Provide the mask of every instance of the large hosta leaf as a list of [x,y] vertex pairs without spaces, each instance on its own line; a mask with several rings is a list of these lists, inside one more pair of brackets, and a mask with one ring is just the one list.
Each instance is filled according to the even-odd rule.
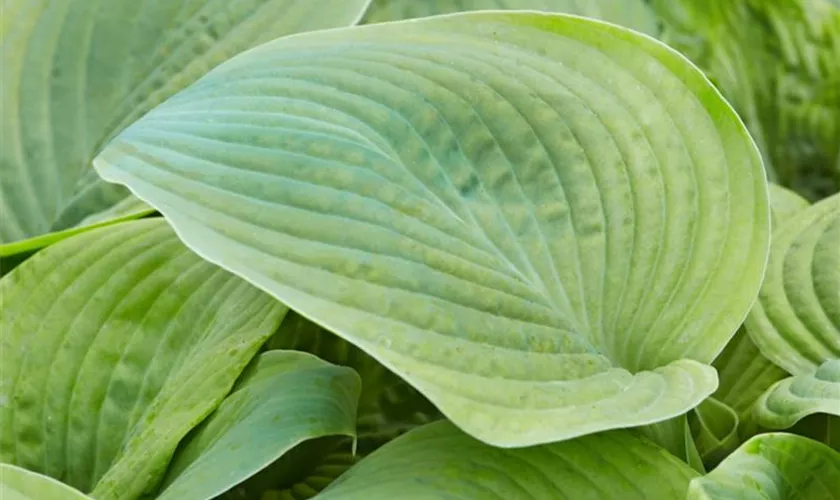
[[178,442],[220,403],[251,358],[278,325],[287,308],[243,280],[203,260],[186,248],[160,218],[114,225],[69,238],[38,253],[0,280],[3,313],[0,323],[0,461],[12,463],[52,476],[98,498],[134,498],[157,484]]
[[491,447],[462,433],[450,423],[445,421],[427,425],[398,438],[363,460],[340,478],[316,498],[320,500],[342,500],[396,498],[408,500],[438,498],[465,499],[487,499],[555,500],[559,498],[621,500],[683,498],[691,478],[698,474],[662,449],[627,431],[613,431],[565,442],[512,450]]
[[373,0],[363,19],[365,23],[383,22],[474,10],[495,10],[499,9],[534,10],[575,14],[611,22],[653,35],[657,34],[658,28],[656,16],[644,0],[421,0]]
[[773,240],[768,268],[758,301],[745,322],[749,335],[767,358],[793,375],[811,375],[826,361],[840,358],[840,250],[840,193],[816,204],[787,221],[773,231]]
[[0,497],[4,500],[91,500],[88,496],[52,478],[8,464],[0,463]]
[[[360,388],[360,379],[353,369],[331,365],[311,355],[293,351],[270,351],[261,355],[238,383],[234,390],[190,438],[174,458],[158,499],[186,499],[202,500],[214,498],[263,469],[293,448],[307,440],[335,436],[355,436],[355,417]],[[293,476],[296,469],[304,469],[302,476],[289,478],[285,482],[294,482],[305,477],[307,463],[298,463],[286,465],[284,472]]]
[[0,28],[0,144],[0,255],[37,248],[51,242],[36,237],[68,228],[124,199],[129,192],[123,187],[105,185],[90,169],[90,161],[111,137],[157,104],[202,76],[205,72],[240,51],[276,37],[306,30],[349,25],[359,17],[369,0],[244,0],[233,2],[213,0],[5,0]]
[[709,364],[732,336],[753,301],[764,270],[769,234],[767,187],[758,153],[741,122],[701,73],[676,52],[650,38],[616,26],[577,17],[532,13],[466,13],[283,38],[237,57],[125,130],[94,163],[105,178],[125,184],[166,216],[183,240],[201,255],[265,289],[298,312],[352,342],[415,386],[459,426],[488,443],[515,446],[565,439],[607,429],[653,423],[683,414],[715,390],[717,376]]
[[692,480],[688,496],[690,500],[840,500],[840,453],[820,443],[803,437],[782,433],[760,435],[753,438],[728,457],[708,476]]

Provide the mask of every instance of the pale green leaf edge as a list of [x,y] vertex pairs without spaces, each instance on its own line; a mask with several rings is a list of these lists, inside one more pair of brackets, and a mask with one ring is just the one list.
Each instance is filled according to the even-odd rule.
[[7,463],[0,463],[0,499],[5,500],[93,500],[92,498],[77,490],[48,476],[42,475]]

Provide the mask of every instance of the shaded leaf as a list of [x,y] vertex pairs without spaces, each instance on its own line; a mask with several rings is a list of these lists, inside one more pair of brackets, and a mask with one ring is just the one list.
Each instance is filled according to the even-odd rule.
[[[215,412],[182,445],[171,464],[158,499],[189,499],[202,500],[216,497],[260,471],[304,441],[331,436],[355,436],[356,408],[361,387],[359,377],[352,369],[331,365],[309,354],[292,351],[270,351],[260,355]],[[305,467],[314,461],[297,462],[298,467]]]
[[741,420],[747,415],[756,401],[775,383],[787,377],[789,374],[763,356],[742,326],[718,358],[714,361],[713,366],[718,370],[720,383],[713,397],[734,410]]
[[106,185],[90,168],[90,161],[114,135],[162,101],[199,78],[211,68],[239,52],[279,36],[297,32],[352,24],[365,9],[369,0],[243,0],[228,3],[208,0],[145,0],[9,0],[3,2],[3,17],[0,23],[0,76],[0,142],[4,145],[0,152],[0,255],[32,249],[74,233],[51,234],[48,241],[25,241],[75,226],[87,216],[104,211],[129,195],[125,187]]
[[740,421],[738,414],[727,405],[713,398],[709,398],[699,405],[689,416],[689,423],[699,455],[706,466],[712,468],[738,447],[742,442],[738,432]]
[[693,437],[687,414],[669,420],[637,428],[638,432],[655,444],[661,447],[690,466],[699,473],[705,473],[706,469],[699,451]]
[[798,434],[809,438],[823,442],[840,453],[840,417],[823,413],[819,413],[805,417],[790,428],[787,432]]
[[460,14],[301,35],[277,40],[231,60],[124,131],[94,163],[108,180],[124,183],[168,218],[184,241],[204,257],[253,282],[305,316],[350,341],[412,384],[460,427],[491,444],[514,447],[566,439],[607,429],[650,424],[683,414],[715,391],[716,375],[710,364],[734,333],[752,303],[763,274],[769,236],[767,187],[758,153],[742,123],[703,75],[679,54],[652,39],[620,27],[578,17],[532,13],[489,12]]
[[0,498],[7,500],[89,500],[90,498],[82,493],[52,478],[8,464],[0,463]]
[[157,485],[179,441],[217,407],[254,354],[278,325],[287,308],[246,282],[198,257],[184,246],[161,218],[119,224],[73,236],[36,254],[0,280],[3,313],[0,324],[0,405],[0,459],[56,478],[100,499],[137,497]]
[[820,500],[835,500],[840,498],[840,454],[825,445],[809,439],[791,434],[771,433],[753,437],[725,460],[707,476],[692,480],[687,500],[792,500],[797,499]]
[[449,422],[441,421],[413,430],[379,449],[343,475],[316,498],[320,500],[343,500],[379,498],[422,499],[434,498],[552,500],[559,498],[622,500],[658,498],[683,498],[689,481],[698,474],[662,449],[628,431],[616,431],[598,434],[564,442],[519,449],[502,449],[489,446],[464,434]]
[[413,388],[359,348],[292,311],[284,319],[278,330],[264,346],[269,349],[291,349],[309,352],[328,362],[353,368],[362,378],[362,391],[359,403],[357,452],[364,455],[406,431],[439,418],[440,414],[434,406]]

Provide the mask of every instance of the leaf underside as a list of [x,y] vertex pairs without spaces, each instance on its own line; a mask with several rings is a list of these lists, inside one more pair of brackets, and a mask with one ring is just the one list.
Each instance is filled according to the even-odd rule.
[[185,243],[205,258],[249,280],[310,319],[350,341],[415,386],[461,428],[487,442],[502,446],[519,446],[566,439],[607,429],[648,424],[683,414],[713,392],[717,381],[711,363],[742,321],[761,281],[769,235],[767,187],[758,153],[742,123],[700,72],[667,46],[623,28],[583,18],[533,13],[469,13],[294,36],[266,44],[226,63],[128,128],[94,162],[103,178],[128,185],[134,193],[163,213]]

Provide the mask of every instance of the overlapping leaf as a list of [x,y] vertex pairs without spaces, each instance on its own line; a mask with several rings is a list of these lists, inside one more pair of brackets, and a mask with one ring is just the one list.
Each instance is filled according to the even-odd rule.
[[707,476],[692,480],[687,500],[792,500],[797,499],[820,500],[840,500],[840,454],[821,443],[795,435],[770,433],[754,437],[729,456],[712,472]]
[[660,498],[683,498],[690,480],[698,474],[662,449],[628,431],[612,431],[565,442],[512,450],[491,447],[464,434],[448,422],[442,421],[414,430],[382,447],[343,475],[319,496],[316,500],[346,500],[382,498],[397,498],[409,500],[434,498],[552,500],[559,498],[621,500]]
[[714,363],[719,373],[720,385],[714,394],[715,398],[733,409],[740,418],[744,418],[750,411],[755,402],[775,383],[787,377],[789,374],[767,359],[758,349],[744,328],[741,328]]
[[840,71],[840,10],[824,0],[652,0],[651,4],[664,23],[663,40],[687,55],[707,73],[743,118],[764,154],[765,161],[775,180],[816,200],[840,190],[840,170],[837,166],[840,148]]
[[754,413],[758,423],[767,428],[774,429],[787,429],[803,418],[816,413],[823,413],[840,417],[840,359],[827,361],[817,369],[815,373],[791,377],[780,381],[768,390],[755,404]]
[[764,283],[761,288],[758,301],[750,313],[745,324],[750,336],[766,357],[793,375],[813,374],[824,361],[840,359],[840,250],[840,193],[819,202],[786,222],[774,230],[770,259]]
[[[332,365],[308,354],[292,351],[269,351],[259,356],[231,394],[185,443],[173,460],[158,499],[177,500],[187,498],[198,500],[214,498],[267,467],[290,450],[307,440],[339,436],[355,436],[355,417],[360,388],[359,376],[351,369]],[[302,462],[287,463],[283,470],[271,470],[282,485],[305,478],[310,463],[314,465],[320,457],[314,456]],[[300,477],[294,477],[297,471],[303,471]]]
[[76,226],[87,217],[107,209],[129,195],[124,187],[104,184],[90,168],[90,161],[110,138],[141,115],[234,54],[275,37],[306,30],[350,25],[359,17],[369,0],[244,0],[233,2],[210,0],[11,0],[3,2],[3,14],[0,26],[0,144],[0,255],[37,248],[69,234],[56,234],[43,241],[38,236]]
[[157,485],[178,442],[220,403],[251,358],[279,323],[287,308],[239,278],[203,260],[186,248],[160,218],[114,225],[69,238],[37,254],[0,280],[3,313],[0,323],[0,460],[52,476],[98,498],[133,499]]
[[373,0],[362,22],[369,23],[392,21],[475,10],[535,10],[575,14],[607,21],[653,35],[658,34],[658,25],[656,16],[644,0],[422,0]]
[[407,430],[440,418],[440,414],[432,404],[410,386],[360,349],[294,312],[290,312],[284,319],[279,329],[266,344],[266,349],[292,349],[308,352],[332,363],[349,367],[358,372],[362,380],[362,392],[359,403],[356,449],[359,454],[367,454]]
[[741,444],[741,440],[738,432],[740,421],[738,414],[731,407],[713,398],[709,398],[698,406],[689,416],[689,423],[694,441],[701,459],[706,466],[713,467]]
[[52,478],[8,464],[0,463],[0,497],[4,500],[92,500],[88,496]]
[[165,215],[183,240],[202,256],[246,278],[312,320],[352,342],[411,383],[467,432],[496,445],[517,446],[566,439],[606,429],[654,423],[682,414],[714,391],[717,377],[708,364],[730,339],[754,299],[767,257],[769,218],[766,181],[758,154],[742,123],[700,72],[676,52],[651,39],[619,27],[587,19],[544,13],[467,13],[282,38],[233,59],[123,132],[94,163],[105,178],[126,185]]

